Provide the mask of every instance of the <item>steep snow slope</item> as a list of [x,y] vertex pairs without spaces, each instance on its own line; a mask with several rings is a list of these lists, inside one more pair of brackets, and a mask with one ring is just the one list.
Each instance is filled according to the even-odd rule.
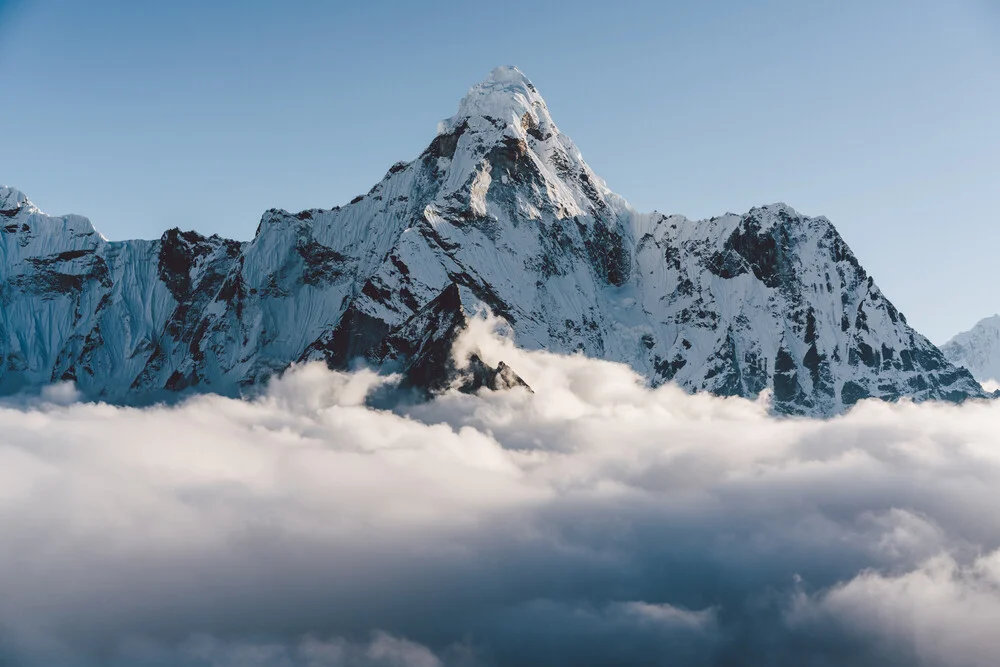
[[45,217],[17,190],[0,189],[0,347],[2,392],[72,378],[85,394],[128,403],[157,400],[181,390],[210,390],[234,395],[300,360],[321,359],[342,368],[358,359],[405,371],[411,384],[430,390],[442,385],[441,354],[468,313],[484,308],[505,319],[520,345],[624,361],[657,384],[673,380],[688,389],[752,397],[772,387],[778,412],[832,415],[864,397],[961,400],[984,395],[968,372],[954,367],[886,300],[827,219],[804,217],[782,203],[702,221],[635,212],[591,171],[573,142],[558,130],[537,90],[516,68],[498,68],[471,90],[420,157],[395,165],[370,192],[335,210],[266,211],[252,241],[242,243],[170,229],[159,241],[106,242],[83,217]]
[[1000,381],[1000,314],[979,321],[971,330],[958,334],[940,348],[951,363],[968,369],[979,382]]

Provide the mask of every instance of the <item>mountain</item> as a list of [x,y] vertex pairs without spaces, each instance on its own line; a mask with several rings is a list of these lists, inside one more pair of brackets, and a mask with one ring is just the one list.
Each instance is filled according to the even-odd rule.
[[940,348],[951,364],[968,369],[979,382],[1000,381],[1000,314],[979,321],[971,330],[958,334]]
[[[86,396],[127,403],[161,400],[183,390],[239,394],[296,362],[317,359],[342,369],[359,360],[403,372],[412,388],[431,393],[455,381],[449,346],[470,312],[485,308],[506,320],[519,345],[624,361],[656,385],[672,381],[689,390],[752,397],[771,388],[776,412],[832,416],[864,397],[960,400],[985,395],[968,371],[955,367],[887,300],[827,219],[802,216],[782,203],[694,222],[678,215],[638,214],[593,173],[572,141],[558,130],[536,88],[517,68],[498,68],[470,91],[419,157],[395,164],[368,193],[332,210],[266,211],[252,240],[244,243],[172,228],[156,241],[107,242],[84,217],[46,217],[15,189],[0,189],[0,394],[71,379]],[[520,383],[513,368],[478,368],[460,382],[467,388]]]

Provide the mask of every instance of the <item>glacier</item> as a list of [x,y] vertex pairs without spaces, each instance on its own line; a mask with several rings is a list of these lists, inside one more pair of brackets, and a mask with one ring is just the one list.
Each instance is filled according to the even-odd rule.
[[[672,381],[687,390],[753,398],[769,390],[774,410],[780,414],[834,416],[864,398],[960,401],[987,397],[977,382],[909,324],[868,275],[830,221],[775,204],[697,221],[678,215],[636,212],[592,171],[571,139],[559,131],[536,87],[515,67],[500,67],[471,89],[417,159],[396,163],[368,193],[336,208],[264,212],[252,241],[242,242],[171,228],[158,240],[108,241],[83,216],[47,217],[15,188],[0,188],[0,394],[7,395],[69,380],[90,399],[129,404],[167,401],[194,391],[243,396],[295,363],[320,360],[337,369],[361,363],[400,373],[412,387],[429,394],[455,384],[451,346],[470,316],[487,311],[502,319],[519,346],[604,358],[629,365],[655,386]],[[516,369],[479,369],[468,389],[517,384]]]

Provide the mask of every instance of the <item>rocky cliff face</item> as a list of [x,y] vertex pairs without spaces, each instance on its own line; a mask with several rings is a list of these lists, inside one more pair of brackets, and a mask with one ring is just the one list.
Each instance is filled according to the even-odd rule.
[[[121,402],[159,401],[180,391],[241,392],[298,361],[321,359],[340,369],[359,360],[402,371],[412,386],[432,392],[455,380],[446,368],[451,341],[470,312],[485,308],[507,321],[519,345],[625,362],[657,384],[673,381],[689,390],[751,397],[772,388],[777,412],[831,416],[864,397],[960,400],[984,395],[967,370],[956,368],[891,305],[827,219],[804,217],[782,203],[706,220],[635,212],[591,171],[573,142],[558,130],[535,87],[516,68],[499,68],[469,92],[423,153],[410,163],[398,163],[366,194],[335,210],[266,211],[252,241],[242,243],[173,229],[155,241],[108,242],[83,217],[46,217],[15,189],[0,189],[0,393],[71,379],[85,395]],[[459,382],[468,388],[517,383],[511,369],[478,368]]]

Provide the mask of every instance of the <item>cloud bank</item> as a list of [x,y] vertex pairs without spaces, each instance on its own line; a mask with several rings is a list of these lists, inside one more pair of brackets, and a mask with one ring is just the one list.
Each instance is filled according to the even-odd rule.
[[1000,457],[1000,403],[962,405],[863,402],[847,415],[827,421],[770,418],[765,403],[687,394],[672,386],[651,390],[624,366],[578,357],[519,351],[478,321],[459,347],[479,349],[487,362],[507,361],[535,390],[455,395],[395,412],[367,408],[364,398],[387,380],[370,372],[336,373],[314,365],[293,369],[251,402],[202,395],[177,406],[137,409],[79,403],[71,387],[54,387],[37,399],[0,405],[0,665],[264,667],[514,665],[993,665],[1000,648]]

